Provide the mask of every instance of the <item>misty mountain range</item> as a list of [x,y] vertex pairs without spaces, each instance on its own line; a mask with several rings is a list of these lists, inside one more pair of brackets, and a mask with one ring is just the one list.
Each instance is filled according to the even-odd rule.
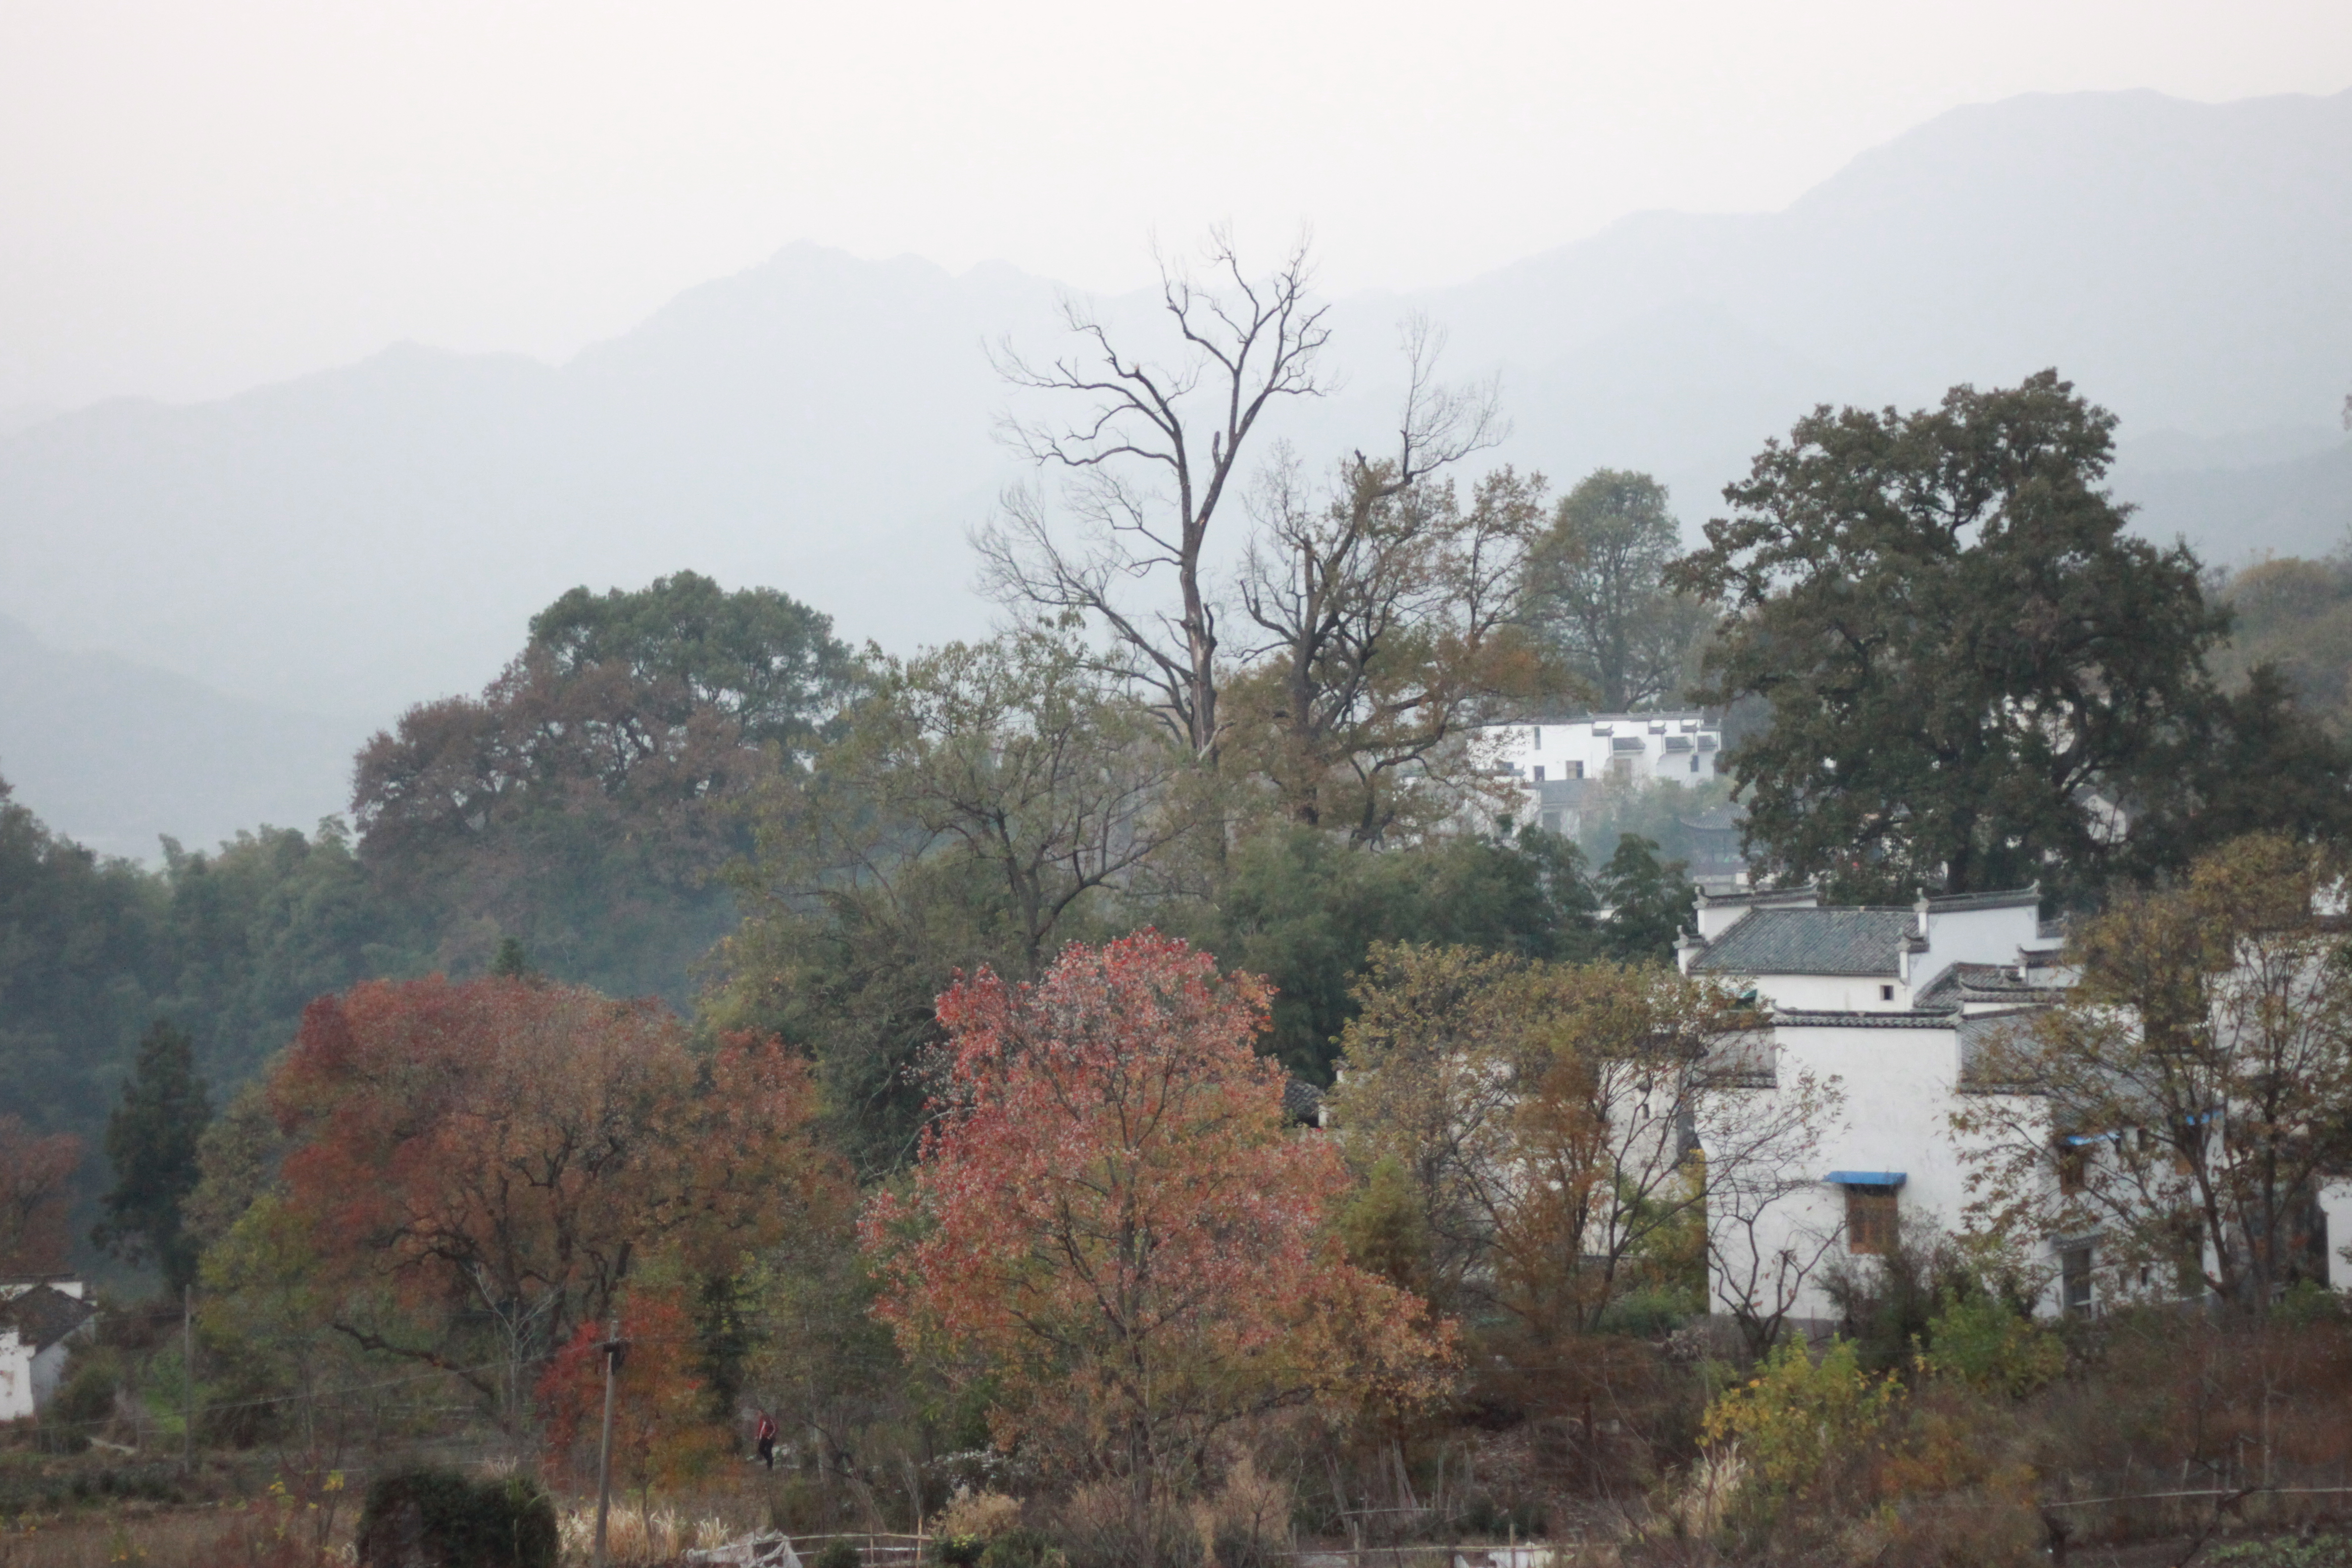
[[[198,844],[261,820],[299,826],[341,805],[349,752],[412,701],[480,686],[520,645],[527,616],[572,584],[636,585],[679,567],[782,588],[835,616],[840,632],[899,649],[983,628],[965,536],[1018,470],[990,433],[1008,397],[983,349],[997,338],[1050,344],[1055,287],[1003,265],[953,276],[912,258],[875,263],[802,244],[744,273],[688,290],[635,329],[562,364],[399,346],[356,364],[200,405],[124,400],[0,424],[0,772],[55,826],[110,851],[150,854],[158,831]],[[2184,535],[2210,563],[2335,549],[2352,527],[2352,450],[2336,421],[2352,373],[2352,93],[2205,106],[2140,93],[2030,97],[1948,113],[1862,157],[1779,214],[1726,216],[1652,214],[1453,289],[1339,300],[1333,311],[1339,395],[1287,412],[1282,431],[1311,463],[1379,440],[1395,397],[1395,322],[1418,310],[1449,330],[1451,371],[1499,374],[1515,435],[1495,456],[1568,481],[1602,463],[1658,473],[1693,530],[1762,442],[1817,403],[1922,404],[1957,381],[2005,384],[2052,363],[2124,419],[2116,489],[2155,536]],[[1124,318],[1149,301],[1104,301]]]

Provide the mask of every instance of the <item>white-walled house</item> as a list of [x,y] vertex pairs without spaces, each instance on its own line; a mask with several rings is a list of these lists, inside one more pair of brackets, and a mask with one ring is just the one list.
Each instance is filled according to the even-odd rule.
[[33,1416],[47,1405],[61,1382],[75,1341],[89,1333],[97,1315],[79,1279],[0,1281],[0,1422]]
[[1666,782],[1690,785],[1715,779],[1722,749],[1721,728],[1717,721],[1696,710],[1530,719],[1488,732],[1496,763],[1527,795],[1528,820],[1549,831],[1575,837],[1580,815],[1609,784]]
[[1751,1042],[1742,1053],[1752,1070],[1741,1095],[1790,1095],[1806,1078],[1841,1089],[1843,1104],[1821,1138],[1816,1170],[1794,1173],[1738,1237],[1725,1234],[1726,1215],[1711,1212],[1717,1244],[1710,1287],[1718,1310],[1729,1310],[1736,1291],[1778,1290],[1790,1318],[1821,1320],[1835,1313],[1823,1284],[1832,1257],[1883,1253],[1906,1227],[1957,1228],[1968,1198],[1965,1170],[1948,1120],[1961,1093],[1982,1092],[1968,1084],[1968,1064],[1978,1045],[2053,999],[2064,976],[2056,968],[2060,939],[2039,920],[2037,890],[1919,900],[1909,908],[1823,907],[1811,889],[1699,898],[1696,929],[1678,948],[1683,971],[1749,988],[1770,1021],[1769,1042]]

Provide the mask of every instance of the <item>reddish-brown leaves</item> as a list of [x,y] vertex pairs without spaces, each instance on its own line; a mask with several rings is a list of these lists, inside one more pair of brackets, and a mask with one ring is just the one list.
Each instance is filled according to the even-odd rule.
[[68,1132],[37,1137],[16,1114],[0,1116],[0,1274],[25,1276],[58,1272],[65,1268],[68,1249],[68,1228],[71,1181],[82,1160],[82,1141]]
[[1010,986],[991,973],[961,982],[939,1003],[952,1057],[950,1099],[929,1137],[911,1192],[876,1201],[865,1226],[886,1280],[880,1310],[904,1338],[985,1363],[1011,1395],[999,1418],[1076,1467],[1145,1475],[1158,1465],[1195,1461],[1222,1428],[1253,1413],[1316,1397],[1412,1396],[1431,1377],[1444,1343],[1416,1300],[1343,1260],[1325,1231],[1325,1215],[1348,1180],[1335,1152],[1318,1137],[1285,1130],[1280,1069],[1250,1048],[1265,1024],[1268,992],[1255,977],[1218,978],[1211,958],[1149,931],[1097,950],[1072,946],[1035,985]]
[[289,1202],[329,1273],[350,1290],[389,1289],[415,1329],[466,1301],[560,1343],[577,1321],[600,1317],[642,1253],[657,1245],[680,1248],[695,1265],[722,1268],[744,1251],[772,1244],[796,1215],[843,1201],[836,1167],[811,1141],[814,1095],[800,1062],[772,1041],[731,1037],[708,1064],[696,1061],[678,1022],[652,1003],[617,1003],[583,988],[496,979],[454,984],[439,979],[370,983],[314,1003],[270,1086],[271,1107],[296,1142],[283,1167]]

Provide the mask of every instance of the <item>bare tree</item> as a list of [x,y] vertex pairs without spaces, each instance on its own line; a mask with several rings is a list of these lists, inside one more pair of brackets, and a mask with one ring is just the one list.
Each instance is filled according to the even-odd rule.
[[1423,763],[1448,741],[1491,720],[1497,701],[1535,691],[1542,663],[1514,621],[1515,585],[1536,523],[1542,479],[1502,470],[1481,480],[1466,510],[1438,473],[1500,438],[1495,384],[1447,388],[1434,379],[1442,337],[1417,318],[1404,327],[1409,382],[1391,454],[1374,458],[1358,450],[1339,464],[1329,490],[1314,490],[1286,448],[1252,493],[1255,533],[1238,579],[1239,602],[1260,637],[1243,657],[1265,661],[1251,676],[1256,714],[1267,738],[1265,763],[1295,819],[1313,826],[1327,817],[1326,786],[1344,778],[1359,840],[1377,839],[1391,813],[1381,779],[1409,763]]
[[909,867],[940,853],[961,854],[1000,882],[1025,973],[1035,973],[1057,931],[1087,896],[1118,881],[1189,830],[1189,820],[1171,805],[1168,785],[1179,764],[1135,699],[1090,665],[1070,637],[1027,628],[977,645],[951,644],[877,668],[872,694],[853,710],[845,736],[820,756],[809,778],[777,796],[763,827],[766,843],[790,847],[772,858],[775,882],[796,892],[820,888],[890,888]]
[[1839,1085],[1805,1075],[1786,1082],[1748,1070],[1763,1034],[1749,1005],[1727,989],[1660,966],[1533,964],[1454,949],[1381,947],[1344,1037],[1345,1072],[1328,1100],[1332,1124],[1360,1169],[1391,1160],[1415,1188],[1433,1295],[1442,1308],[1506,1311],[1540,1339],[1587,1331],[1633,1283],[1655,1279],[1694,1235],[1734,1195],[1759,1216],[1773,1197],[1806,1185],[1820,1134],[1843,1101]]
[[2081,978],[2061,1005],[1985,1040],[1963,1077],[1973,1090],[1950,1118],[1970,1167],[1971,1219],[1979,1229],[2017,1244],[2095,1234],[2105,1288],[2124,1297],[2207,1294],[2235,1306],[2260,1306],[2297,1279],[2326,1277],[2320,1194],[2352,1162],[2352,950],[2339,910],[2347,871],[2339,851],[2264,834],[2237,840],[2198,860],[2182,886],[2123,895],[2077,932],[2068,953]]
[[1711,1307],[1732,1317],[1751,1356],[1761,1359],[1776,1343],[1802,1291],[1845,1234],[1842,1220],[1820,1227],[1790,1215],[1790,1205],[1818,1189],[1814,1163],[1822,1135],[1843,1111],[1842,1081],[1802,1071],[1788,1077],[1778,1072],[1771,1036],[1761,1031],[1727,1040],[1713,1052],[1706,1077],[1711,1091],[1698,1130],[1706,1164],[1706,1216]]
[[[1166,365],[1128,352],[1087,305],[1066,298],[1063,319],[1081,343],[1072,353],[1036,363],[1003,343],[993,359],[1011,384],[1082,405],[1083,412],[1066,421],[1006,420],[1001,434],[1040,468],[1064,470],[1063,502],[1079,525],[1076,540],[1059,537],[1044,498],[1029,489],[1008,493],[1000,518],[977,536],[984,583],[999,598],[1100,620],[1116,647],[1115,668],[1152,690],[1169,725],[1197,759],[1213,760],[1220,739],[1217,614],[1203,575],[1210,529],[1262,416],[1276,399],[1321,395],[1316,360],[1328,338],[1324,306],[1312,301],[1309,248],[1303,237],[1268,278],[1250,279],[1226,233],[1213,232],[1205,253],[1208,281],[1162,261],[1160,304],[1182,347],[1180,359]],[[1137,584],[1173,574],[1173,602],[1130,598]]]

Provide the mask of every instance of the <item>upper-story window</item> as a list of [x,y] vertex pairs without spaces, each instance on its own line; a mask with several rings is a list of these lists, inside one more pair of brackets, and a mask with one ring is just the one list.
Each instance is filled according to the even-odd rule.
[[1532,780],[1538,784],[1546,781],[1546,767],[1542,764],[1535,764],[1532,769]]

